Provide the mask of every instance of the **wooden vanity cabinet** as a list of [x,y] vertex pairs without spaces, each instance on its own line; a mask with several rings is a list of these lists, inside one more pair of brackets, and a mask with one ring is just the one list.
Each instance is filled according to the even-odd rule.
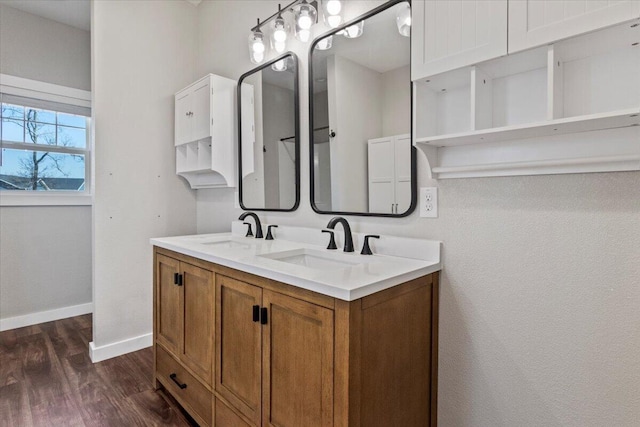
[[[156,379],[190,412],[195,411],[200,425],[223,427],[319,427],[436,426],[437,393],[437,338],[438,272],[350,302],[344,301],[218,265],[208,263],[156,247]],[[176,293],[170,286],[162,296],[162,288],[167,280],[173,286],[173,273],[184,270],[184,264],[203,269],[211,274],[210,287],[214,302],[211,329],[214,356],[211,364],[213,375],[208,407],[202,403],[198,389],[193,396],[181,396],[190,386],[181,391],[173,381],[165,381],[166,349],[180,339],[179,316],[172,315],[177,309],[163,300]],[[186,374],[196,374],[171,350],[173,358],[185,366]],[[211,411],[208,417],[201,415],[207,408]],[[174,318],[178,326],[168,324]]]
[[211,411],[212,370],[213,366],[214,294],[213,272],[207,269],[189,262],[185,259],[157,253],[155,259],[154,319],[156,379],[169,390],[182,405],[190,409],[194,418],[201,424],[210,425]]

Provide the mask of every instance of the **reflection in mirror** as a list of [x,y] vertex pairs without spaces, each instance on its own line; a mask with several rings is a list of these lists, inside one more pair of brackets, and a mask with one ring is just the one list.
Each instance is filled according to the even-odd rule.
[[243,209],[258,210],[295,210],[299,203],[299,163],[298,86],[297,57],[292,53],[287,53],[241,76],[238,85],[240,160],[240,186],[239,191],[240,203]]
[[409,19],[409,2],[395,0],[350,23],[346,27],[361,27],[363,32],[358,38],[348,38],[342,30],[330,33],[312,43],[310,87],[312,171],[312,202],[316,211],[377,215],[408,215],[414,206],[414,161],[411,144],[411,103]]

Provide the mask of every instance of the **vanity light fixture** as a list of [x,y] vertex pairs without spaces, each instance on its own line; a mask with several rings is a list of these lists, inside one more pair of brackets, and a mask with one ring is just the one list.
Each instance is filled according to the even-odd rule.
[[264,35],[260,29],[260,21],[258,18],[257,22],[257,26],[251,33],[248,40],[250,58],[251,62],[255,64],[259,64],[264,61],[265,56],[266,52],[266,46],[264,42]]
[[339,26],[343,21],[341,13],[342,11],[342,0],[321,0],[323,15],[325,24],[331,28],[335,28]]
[[[293,28],[293,32],[296,38],[304,43],[308,42],[312,35],[312,28],[318,21],[318,8],[321,8],[324,18],[324,23],[331,28],[335,28],[343,23],[342,13],[345,0],[294,0],[283,8],[278,4],[278,11],[262,22],[258,19],[256,26],[252,28],[249,38],[249,50],[251,62],[255,64],[260,64],[266,59],[268,47],[265,43],[265,35],[261,29],[265,24],[272,23],[267,28],[271,49],[277,53],[283,53],[287,48],[287,43]],[[355,38],[362,35],[364,22],[359,22],[338,33],[348,38]],[[332,37],[327,37],[316,46],[320,50],[330,49],[332,44]],[[285,13],[290,13],[294,15],[294,23],[288,24],[286,18]]]
[[406,37],[410,37],[411,31],[411,8],[408,3],[403,4],[397,12],[396,19],[397,27],[400,34],[401,35]]

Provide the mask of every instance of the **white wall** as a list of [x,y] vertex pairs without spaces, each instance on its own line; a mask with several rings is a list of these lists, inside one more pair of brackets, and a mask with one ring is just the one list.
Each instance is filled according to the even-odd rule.
[[[0,319],[10,325],[30,323],[36,313],[90,303],[92,299],[91,290],[91,206],[70,206],[48,207],[26,206],[22,207],[0,207]],[[0,5],[0,73],[86,90],[90,90],[90,33],[5,6]]]
[[[635,426],[640,415],[640,357],[640,172],[449,180],[439,181],[439,219],[420,219],[417,212],[403,219],[348,217],[354,230],[443,240],[444,244],[444,267],[441,283],[439,391],[439,426]],[[199,6],[200,72],[218,72],[233,78],[252,68],[248,58],[246,43],[247,32],[256,17],[267,17],[277,9],[278,1],[205,1]],[[294,213],[263,213],[261,218],[268,223],[324,227],[331,216],[314,214],[309,203],[308,140],[307,46],[293,46],[300,59],[302,198],[300,208]],[[198,193],[198,231],[228,231],[240,211],[234,208],[232,191],[212,190]],[[428,185],[425,159],[419,154],[419,185]],[[347,2],[347,18],[353,17],[361,2]]]
[[410,65],[386,72],[381,75],[382,89],[382,134],[379,136],[388,136],[411,133],[411,101]]
[[94,271],[93,288],[95,304],[93,334],[93,360],[99,360],[115,349],[131,350],[151,343],[152,321],[152,248],[148,240],[152,237],[195,233],[195,195],[186,182],[175,174],[174,123],[174,93],[195,80],[194,70],[196,50],[196,8],[184,1],[93,1],[92,18],[93,86],[96,147],[94,225]]
[[31,14],[6,6],[0,5],[0,73],[26,78],[89,91],[91,86],[90,36],[89,32]]

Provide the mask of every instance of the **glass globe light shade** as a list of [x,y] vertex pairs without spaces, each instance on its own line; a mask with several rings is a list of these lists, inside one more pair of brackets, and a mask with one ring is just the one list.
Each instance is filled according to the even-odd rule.
[[330,27],[335,28],[339,26],[343,21],[341,14],[342,6],[342,2],[339,0],[322,0],[323,16],[325,24]]
[[271,43],[271,47],[278,53],[284,52],[286,48],[286,42],[288,35],[289,27],[281,16],[277,16],[279,17],[274,20],[272,27],[272,31],[270,39]]
[[341,33],[342,33],[344,37],[352,39],[355,38],[360,37],[363,33],[363,31],[364,21],[361,21],[344,29]]
[[303,42],[307,42],[310,38],[311,34],[310,29],[316,23],[317,17],[317,12],[315,8],[305,0],[301,0],[303,1],[293,7],[295,18],[295,34],[298,39]]
[[396,15],[396,21],[398,30],[401,35],[406,37],[410,37],[411,31],[411,9],[408,3],[400,5]]
[[331,48],[332,46],[332,42],[333,36],[329,36],[322,39],[316,44],[316,49],[321,50],[327,50]]
[[287,68],[286,60],[285,59],[281,59],[281,60],[274,62],[271,66],[271,67],[273,70],[278,72],[285,71]]
[[248,41],[250,59],[252,63],[257,64],[261,63],[264,59],[266,50],[266,46],[264,42],[264,34],[258,29],[250,34]]

